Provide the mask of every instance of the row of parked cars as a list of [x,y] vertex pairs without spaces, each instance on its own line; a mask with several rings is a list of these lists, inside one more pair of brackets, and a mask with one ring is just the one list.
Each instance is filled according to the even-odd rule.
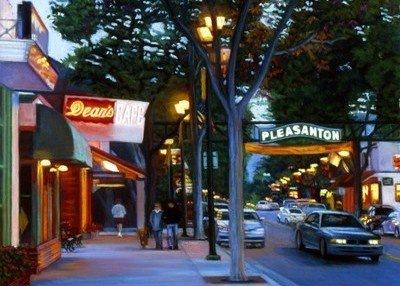
[[[244,221],[245,243],[247,245],[257,246],[263,248],[265,247],[265,227],[262,220],[255,210],[244,208]],[[216,242],[220,245],[229,245],[229,225],[230,219],[228,207],[228,203],[219,202],[214,204],[216,227]],[[203,210],[206,215],[207,213],[208,208],[207,203],[203,203]],[[208,226],[208,218],[209,217],[205,216],[203,220],[207,229]]]
[[326,210],[325,205],[318,203],[312,199],[288,199],[283,201],[282,207],[280,207],[278,203],[263,200],[258,202],[256,206],[256,210],[261,211],[279,211],[277,214],[277,218],[278,222],[288,224],[294,224],[303,221],[309,213],[318,210]]

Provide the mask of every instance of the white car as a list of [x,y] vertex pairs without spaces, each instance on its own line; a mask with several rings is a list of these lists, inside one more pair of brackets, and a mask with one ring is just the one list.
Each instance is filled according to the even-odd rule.
[[[265,228],[260,218],[257,213],[253,210],[249,209],[244,209],[244,219],[245,241],[245,245],[258,245],[262,248],[266,247],[265,246]],[[217,222],[216,242],[219,244],[224,244],[229,245],[229,212],[226,210],[220,210],[218,214],[216,224]]]
[[400,212],[396,211],[392,212],[388,216],[387,220],[383,221],[380,228],[380,234],[382,235],[389,234],[394,235],[395,238],[400,238]]
[[278,222],[283,223],[289,224],[293,224],[304,220],[306,216],[299,208],[282,208],[278,214],[277,213],[277,218]]
[[279,205],[278,203],[265,201],[261,200],[263,201],[259,201],[256,205],[256,210],[279,210]]

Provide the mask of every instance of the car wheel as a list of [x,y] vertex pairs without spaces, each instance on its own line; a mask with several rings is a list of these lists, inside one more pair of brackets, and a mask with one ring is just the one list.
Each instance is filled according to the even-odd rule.
[[285,219],[285,224],[289,225],[289,220],[287,219]]
[[277,218],[278,223],[281,223],[281,221],[278,215]]
[[394,237],[396,238],[400,238],[400,229],[397,227],[396,226],[394,233]]
[[296,245],[298,250],[304,250],[305,246],[303,242],[302,236],[300,232],[301,231],[297,231],[296,236]]
[[379,233],[382,237],[385,233],[384,232],[384,230],[383,226],[380,226],[378,232],[379,230]]
[[371,261],[374,263],[378,263],[380,258],[380,256],[378,255],[373,255],[375,256],[371,256]]
[[320,242],[320,246],[319,244],[320,254],[323,259],[324,259],[328,258],[327,249],[326,243],[325,239],[321,239]]

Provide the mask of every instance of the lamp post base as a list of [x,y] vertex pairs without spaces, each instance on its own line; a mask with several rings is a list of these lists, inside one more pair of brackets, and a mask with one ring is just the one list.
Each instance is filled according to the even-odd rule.
[[220,255],[216,254],[210,254],[206,256],[206,260],[210,260],[215,261],[221,260],[221,259]]

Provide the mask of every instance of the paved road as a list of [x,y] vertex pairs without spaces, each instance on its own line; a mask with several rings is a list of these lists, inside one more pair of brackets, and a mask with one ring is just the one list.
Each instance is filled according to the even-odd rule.
[[383,238],[385,256],[383,256],[378,264],[374,264],[367,258],[344,258],[338,257],[325,260],[319,257],[318,251],[307,250],[305,251],[300,251],[295,248],[294,239],[294,232],[293,228],[288,226],[276,223],[276,212],[259,212],[259,215],[266,218],[267,234],[267,245],[265,249],[246,249],[246,259],[251,262],[255,262],[256,265],[263,266],[288,279],[299,285],[303,285],[344,286],[349,285],[353,286],[384,285],[400,285],[400,241],[390,237]]

